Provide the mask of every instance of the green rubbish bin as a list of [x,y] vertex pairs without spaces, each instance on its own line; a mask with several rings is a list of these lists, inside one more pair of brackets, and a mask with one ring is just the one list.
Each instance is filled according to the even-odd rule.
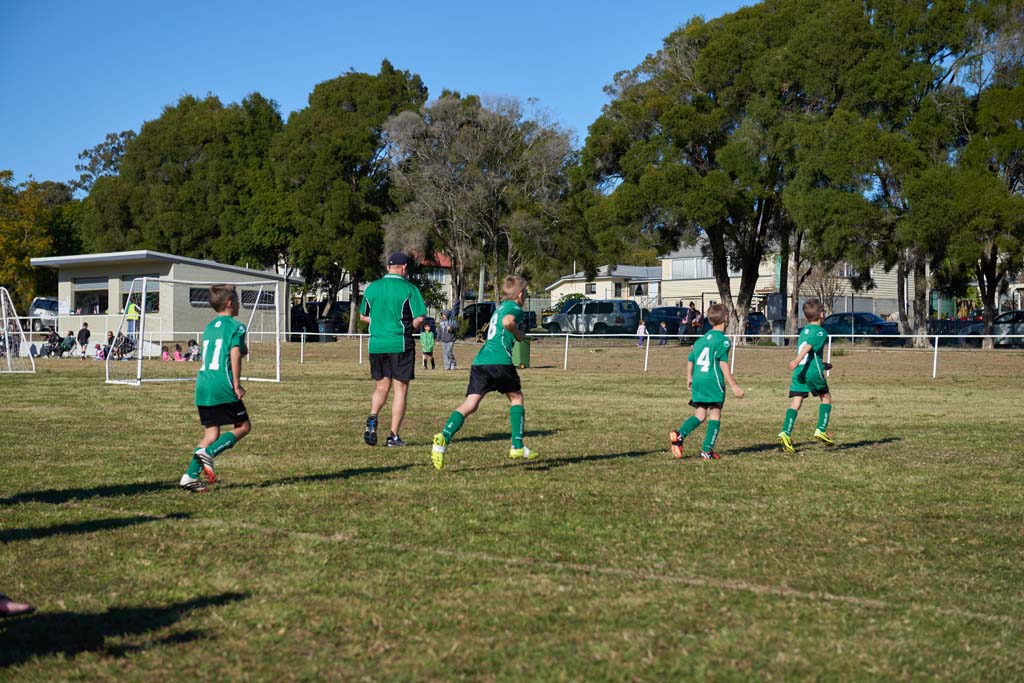
[[525,339],[521,342],[515,342],[512,351],[512,361],[514,365],[520,368],[530,368],[530,339]]

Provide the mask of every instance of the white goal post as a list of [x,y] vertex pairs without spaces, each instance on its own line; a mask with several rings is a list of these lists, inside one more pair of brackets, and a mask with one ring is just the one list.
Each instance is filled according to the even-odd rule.
[[0,374],[29,373],[35,373],[35,366],[30,344],[26,337],[9,292],[6,288],[0,287],[0,323],[2,327],[0,331]]
[[248,356],[243,360],[243,381],[281,382],[281,342],[283,332],[286,290],[285,283],[277,280],[221,281],[192,281],[155,277],[133,279],[124,298],[117,327],[104,342],[106,383],[138,386],[146,382],[175,382],[194,381],[201,361],[202,332],[216,314],[209,305],[209,287],[216,284],[232,284],[238,290],[240,301],[238,320],[245,325]]

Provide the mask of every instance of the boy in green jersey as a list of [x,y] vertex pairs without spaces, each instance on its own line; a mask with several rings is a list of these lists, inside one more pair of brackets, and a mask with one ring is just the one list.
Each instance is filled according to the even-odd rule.
[[465,400],[450,416],[442,431],[433,437],[432,461],[436,469],[442,469],[447,446],[462,426],[466,417],[476,411],[484,395],[492,391],[497,391],[506,395],[510,403],[511,447],[509,453],[510,458],[532,460],[538,457],[538,453],[524,446],[525,411],[520,379],[512,360],[513,343],[524,340],[525,335],[520,328],[524,315],[522,308],[526,294],[526,281],[520,276],[507,276],[502,285],[503,300],[492,315],[487,330],[487,339],[472,363],[469,383]]
[[785,453],[796,453],[792,441],[792,432],[795,421],[803,400],[810,394],[819,397],[821,401],[817,427],[814,433],[814,438],[828,445],[835,443],[826,431],[829,422],[831,409],[831,397],[825,374],[831,366],[823,361],[823,350],[829,336],[820,324],[824,314],[824,306],[816,299],[810,299],[803,305],[803,311],[808,324],[799,333],[797,357],[788,364],[792,374],[790,390],[791,405],[787,411],[778,439]]
[[427,369],[427,363],[429,358],[430,365],[430,369],[435,369],[435,363],[433,355],[435,344],[435,336],[429,323],[423,324],[423,330],[420,336],[423,370]]
[[[195,392],[195,400],[204,434],[194,451],[188,469],[180,481],[181,488],[193,492],[207,492],[208,488],[200,478],[201,472],[209,484],[217,480],[214,468],[214,458],[232,447],[252,429],[246,408],[242,401],[245,392],[240,383],[243,356],[247,355],[245,326],[235,319],[239,311],[239,296],[234,286],[225,284],[210,286],[209,303],[217,315],[207,326],[202,335],[201,365],[198,371]],[[221,433],[220,426],[227,424],[234,426],[231,430]]]
[[744,393],[735,380],[729,367],[728,356],[731,345],[724,332],[729,319],[728,311],[723,304],[713,304],[707,311],[707,318],[713,328],[696,341],[688,357],[687,368],[687,385],[693,395],[689,403],[695,410],[694,415],[686,419],[679,429],[670,432],[670,446],[674,458],[683,458],[683,440],[708,418],[708,424],[700,457],[707,460],[721,458],[713,449],[720,430],[721,411],[725,400],[725,383],[729,385],[737,398],[743,398]]

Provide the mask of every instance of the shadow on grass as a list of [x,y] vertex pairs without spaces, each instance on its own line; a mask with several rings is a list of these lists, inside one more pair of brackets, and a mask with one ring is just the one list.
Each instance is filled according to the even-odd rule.
[[185,513],[176,513],[163,516],[140,516],[125,518],[110,518],[42,527],[0,530],[0,543],[8,543],[13,541],[37,539],[65,535],[72,535],[114,529],[118,529],[156,521],[188,519],[192,515]]
[[60,504],[75,500],[80,500],[92,498],[102,498],[137,495],[176,488],[176,484],[167,480],[157,482],[141,482],[133,484],[107,485],[88,488],[56,489],[23,492],[9,497],[0,499],[0,505],[9,505],[28,502],[38,502],[56,504]]
[[59,612],[39,612],[32,615],[0,622],[0,641],[5,644],[0,650],[0,668],[16,665],[37,657],[56,655],[72,657],[85,652],[94,652],[113,657],[121,657],[131,652],[163,645],[209,639],[210,635],[200,630],[190,630],[165,636],[137,646],[119,644],[107,646],[106,639],[133,636],[142,636],[149,632],[170,627],[188,617],[196,610],[221,606],[247,598],[248,594],[231,592],[197,598],[160,607],[118,607],[99,613]]
[[399,465],[374,467],[354,468],[333,472],[291,477],[287,477],[259,482],[233,485],[229,484],[226,488],[263,488],[275,486],[318,482],[343,480],[366,475],[384,474],[406,470],[416,467],[425,467],[427,463],[407,463]]
[[[834,451],[840,451],[899,442],[899,437],[886,437],[879,439],[868,439],[846,443],[839,443],[834,446],[826,446],[816,441],[812,441],[805,444],[796,444],[799,453],[801,450],[801,446],[812,445],[825,452]],[[753,454],[767,452],[781,452],[781,446],[776,443],[763,443],[745,447],[725,450],[724,455]]]
[[[511,438],[509,432],[496,432],[468,437],[458,437],[455,441],[462,442],[482,442],[507,441]],[[557,434],[559,430],[546,429],[544,430],[527,430],[524,434],[524,440],[532,439],[533,437],[548,436]]]
[[530,471],[546,471],[568,465],[588,463],[608,460],[638,458],[662,453],[662,450],[650,450],[646,451],[632,451],[571,457],[543,459],[527,463],[524,468]]

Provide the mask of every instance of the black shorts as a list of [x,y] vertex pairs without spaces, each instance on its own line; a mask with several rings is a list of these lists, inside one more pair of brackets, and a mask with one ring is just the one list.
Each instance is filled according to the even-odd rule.
[[492,391],[496,391],[503,394],[521,391],[521,382],[515,367],[511,365],[471,365],[469,384],[465,395],[477,394],[484,395]]
[[246,408],[242,400],[210,406],[197,406],[201,424],[205,427],[217,427],[228,424],[235,425],[243,423],[249,420]]
[[433,350],[429,350],[431,351],[422,351],[423,356],[427,356],[432,357],[433,355]]
[[695,408],[713,409],[712,408],[722,409],[725,401],[719,402],[696,402],[692,400],[689,401],[689,405]]
[[820,397],[830,393],[829,387],[827,385],[821,389],[811,389],[810,392],[798,391],[789,391],[789,397],[791,398],[796,397],[807,398],[809,394],[816,397]]
[[370,367],[371,377],[375,380],[380,380],[386,378],[403,382],[409,382],[414,379],[415,359],[415,349],[411,349],[398,353],[370,353]]

